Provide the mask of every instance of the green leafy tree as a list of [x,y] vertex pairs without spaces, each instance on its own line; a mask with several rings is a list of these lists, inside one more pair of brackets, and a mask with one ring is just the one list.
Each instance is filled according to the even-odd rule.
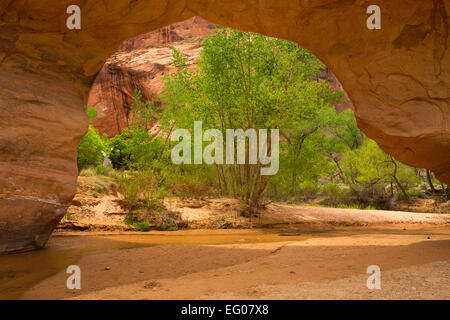
[[353,192],[362,200],[382,198],[390,195],[387,191],[389,187],[391,197],[393,196],[394,186],[404,198],[408,200],[407,190],[418,183],[418,178],[413,168],[409,167],[398,162],[391,156],[383,152],[373,140],[366,139],[360,148],[353,150],[346,154],[344,162],[344,172],[346,180]]
[[[202,53],[195,70],[189,69],[186,60],[179,51],[174,50],[173,63],[179,71],[166,77],[164,93],[162,97],[167,109],[163,117],[166,128],[174,125],[178,127],[191,129],[195,120],[202,120],[203,129],[218,128],[225,137],[225,129],[280,129],[286,139],[295,148],[300,149],[299,142],[303,135],[309,135],[317,129],[309,124],[316,121],[318,128],[324,124],[318,120],[320,114],[332,111],[332,104],[339,99],[339,95],[328,87],[327,83],[315,80],[323,66],[310,52],[291,42],[242,31],[219,28],[215,34],[204,41]],[[245,201],[251,210],[259,206],[269,181],[267,176],[260,176],[260,164],[253,164],[216,165],[217,178],[224,193],[233,195]],[[247,159],[249,158],[247,145]]]
[[[87,132],[80,142],[80,143],[77,149],[77,162],[79,171],[86,168],[96,166],[102,162],[103,158],[102,151],[106,151],[106,149],[102,139],[99,135],[98,130],[91,125],[89,125]],[[98,112],[96,108],[91,108],[88,104],[87,111],[91,123],[96,117]]]

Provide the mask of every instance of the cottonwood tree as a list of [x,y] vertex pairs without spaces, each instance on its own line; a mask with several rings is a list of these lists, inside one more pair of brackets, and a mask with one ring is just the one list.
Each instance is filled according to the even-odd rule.
[[[173,126],[192,130],[194,121],[202,120],[204,130],[217,127],[225,137],[226,129],[279,129],[283,136],[282,140],[294,150],[287,165],[292,165],[298,157],[304,138],[317,130],[326,123],[326,118],[320,116],[332,110],[332,104],[340,97],[323,81],[317,81],[322,65],[314,55],[293,42],[268,37],[258,34],[223,28],[219,28],[216,33],[205,40],[196,68],[190,68],[186,59],[178,50],[173,49],[173,64],[179,71],[165,77],[165,87],[162,97],[166,110],[162,118],[167,128]],[[246,141],[246,164],[231,164],[215,165],[218,180],[223,193],[242,199],[246,203],[249,213],[254,212],[264,203],[263,196],[270,178],[260,174],[261,164],[249,164],[248,141]]]

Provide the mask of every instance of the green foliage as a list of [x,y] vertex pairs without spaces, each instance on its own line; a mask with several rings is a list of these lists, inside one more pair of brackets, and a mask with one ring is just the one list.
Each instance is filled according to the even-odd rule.
[[306,198],[312,198],[317,195],[319,191],[319,187],[317,183],[313,183],[315,182],[309,180],[305,180],[299,184],[299,193],[305,197]]
[[125,218],[125,223],[127,226],[131,226],[135,225],[136,222],[137,224],[138,214],[136,213],[130,213],[132,214],[128,214]]
[[406,190],[418,184],[418,178],[414,169],[398,162],[381,150],[373,140],[366,139],[361,147],[347,153],[343,165],[343,170],[345,179],[353,192],[362,200],[389,198],[388,187],[392,196],[394,186],[398,193],[402,193],[405,198],[408,198]]
[[[285,166],[294,167],[298,162],[298,141],[326,124],[334,111],[332,104],[340,99],[342,94],[331,90],[326,82],[313,80],[318,76],[323,65],[308,51],[289,41],[271,38],[259,34],[221,28],[216,33],[204,41],[197,69],[193,70],[187,68],[186,58],[174,48],[173,63],[179,71],[165,77],[165,88],[162,98],[167,108],[163,116],[163,123],[166,129],[174,124],[178,127],[191,129],[195,120],[202,120],[203,130],[217,128],[224,134],[227,129],[245,129],[254,128],[280,129],[283,135],[292,147],[285,152]],[[269,182],[267,176],[260,176],[260,165],[216,165],[217,175],[222,192],[242,199],[251,206],[258,206]],[[294,185],[299,182],[295,178]]]
[[[102,139],[100,137],[97,129],[96,129],[90,124],[87,132],[80,142],[77,151],[77,161],[79,173],[80,171],[89,167],[94,167],[102,162],[103,158],[102,150],[103,151],[107,150],[106,149]],[[98,110],[87,105],[87,111],[90,122],[92,122],[97,116]]]
[[148,222],[144,221],[145,222],[137,222],[135,225],[137,230],[140,231],[148,231],[150,230],[150,226]]
[[95,108],[89,106],[89,103],[87,106],[87,112],[90,122],[94,121],[98,114],[98,110]]
[[411,190],[407,190],[406,193],[407,193],[409,197],[420,197],[422,194],[421,190],[417,189],[409,189]]
[[[196,69],[189,68],[188,59],[175,47],[171,64],[178,70],[164,77],[164,91],[158,99],[145,102],[141,92],[135,91],[131,120],[127,129],[110,139],[105,135],[100,139],[97,130],[90,126],[78,149],[79,170],[93,166],[96,174],[107,174],[108,170],[101,165],[102,151],[107,153],[117,171],[113,171],[127,207],[135,213],[126,217],[127,224],[144,230],[148,221],[162,230],[178,229],[173,214],[163,210],[162,199],[167,196],[194,197],[229,195],[243,200],[250,211],[263,205],[263,196],[294,202],[300,199],[306,201],[321,197],[327,197],[327,204],[344,207],[366,208],[399,196],[407,199],[420,193],[415,187],[424,180],[416,170],[400,163],[385,153],[358,129],[353,112],[349,110],[337,114],[333,105],[343,100],[343,92],[330,89],[326,80],[319,80],[323,64],[310,52],[291,42],[242,31],[219,28],[217,32],[205,40]],[[225,129],[280,129],[280,162],[278,174],[269,177],[260,175],[260,165],[173,165],[170,155],[173,144],[169,138],[175,128],[185,128],[192,132],[194,121],[202,120],[203,130],[214,128],[220,130],[225,137]],[[88,106],[88,114],[91,122],[96,118],[97,110]],[[155,137],[150,130],[157,120],[161,130]],[[97,196],[102,190],[96,190]]]
[[327,197],[330,204],[334,204],[350,202],[349,195],[349,191],[347,187],[346,186],[331,182],[332,183],[328,183],[323,186],[323,194]]
[[102,151],[105,151],[105,147],[102,140],[98,134],[98,130],[90,125],[86,134],[82,139],[78,147],[77,152],[77,156],[78,170],[80,171],[91,166],[94,167],[101,163],[103,159]]
[[124,198],[123,201],[124,205],[130,209],[135,209],[141,207],[150,208],[155,205],[155,198],[158,194],[153,185],[159,182],[154,179],[152,171],[148,170],[132,170],[134,171],[123,172],[117,177],[119,186]]
[[99,165],[95,167],[95,171],[97,174],[102,175],[106,173],[108,169],[108,168],[102,165]]

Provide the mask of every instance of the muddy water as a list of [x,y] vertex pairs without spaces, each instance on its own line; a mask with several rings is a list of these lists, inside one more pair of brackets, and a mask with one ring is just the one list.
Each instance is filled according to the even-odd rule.
[[86,236],[73,236],[67,237],[53,236],[48,243],[45,249],[17,254],[0,256],[0,299],[12,299],[19,298],[21,294],[38,282],[62,270],[75,263],[83,254],[95,251],[120,249],[136,247],[141,245],[120,241]]
[[244,231],[236,232],[231,231],[225,232],[219,230],[215,231],[198,232],[192,231],[143,233],[98,235],[81,234],[57,235],[52,236],[45,249],[18,254],[0,256],[0,299],[17,299],[27,290],[42,280],[47,278],[74,264],[85,254],[95,252],[126,249],[166,244],[177,245],[207,245],[241,243],[274,242],[280,241],[301,240],[307,237],[303,235],[269,233]]
[[[160,245],[186,245],[191,246],[272,242],[300,241],[313,237],[332,237],[357,233],[362,231],[336,231],[301,233],[283,232],[272,230],[268,231],[248,230],[189,230],[191,231],[108,234],[91,234],[87,233],[59,234],[52,236],[45,249],[19,254],[0,256],[0,299],[18,299],[29,289],[41,281],[65,269],[70,265],[75,264],[85,254],[115,250],[119,250]],[[370,232],[365,229],[365,233]]]

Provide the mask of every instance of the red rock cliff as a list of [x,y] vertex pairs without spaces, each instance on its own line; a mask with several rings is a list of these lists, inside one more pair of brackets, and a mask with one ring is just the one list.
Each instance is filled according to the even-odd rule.
[[120,133],[122,129],[126,128],[131,115],[131,106],[134,100],[134,89],[141,90],[144,102],[150,100],[160,93],[163,87],[161,76],[175,70],[170,64],[172,57],[172,49],[167,44],[171,44],[188,57],[189,63],[194,64],[198,58],[203,38],[214,31],[215,25],[199,17],[195,17],[133,38],[125,40],[116,53],[108,59],[98,75],[91,89],[88,102],[90,106],[98,108],[98,115],[93,124],[101,134],[105,133],[110,137]]

